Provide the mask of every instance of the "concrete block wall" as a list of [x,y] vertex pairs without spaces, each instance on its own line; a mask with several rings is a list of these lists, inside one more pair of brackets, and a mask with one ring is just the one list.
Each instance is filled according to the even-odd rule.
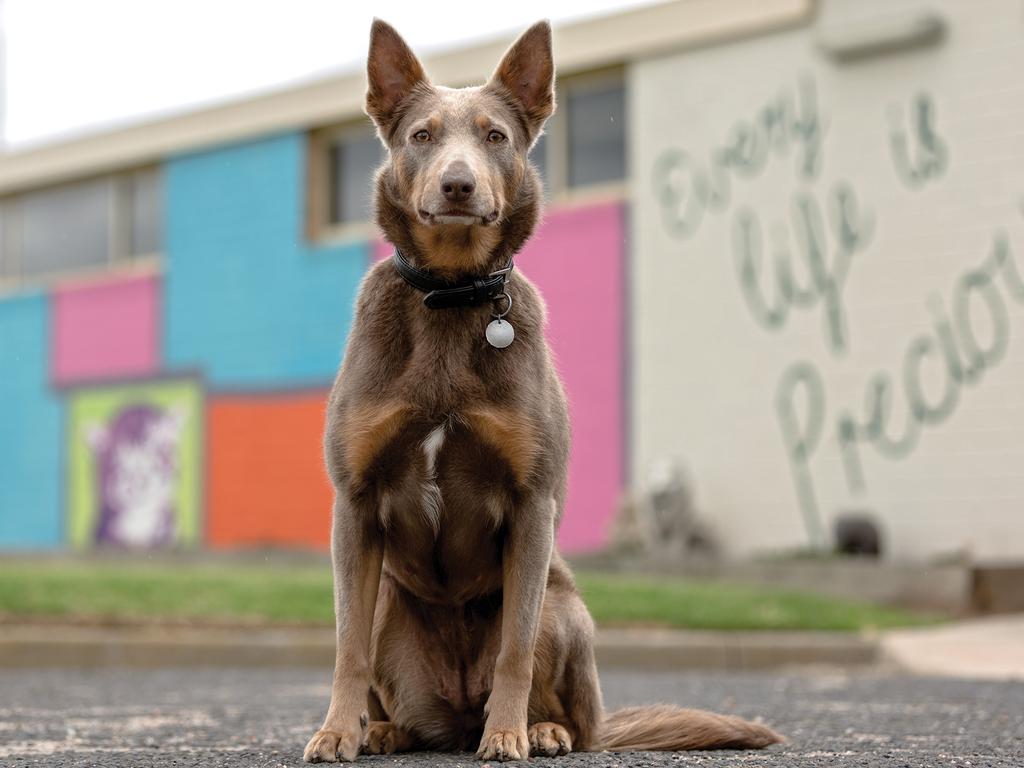
[[[899,559],[928,560],[957,554],[984,561],[1024,557],[1024,241],[1024,20],[1016,0],[944,1],[926,5],[944,19],[948,32],[940,44],[839,63],[822,52],[818,25],[642,62],[630,69],[634,189],[632,469],[640,481],[665,457],[685,463],[695,480],[698,505],[733,555],[829,545],[835,520],[847,513],[864,513],[879,521],[887,554]],[[923,8],[918,2],[823,2],[820,25],[873,16],[907,26]]]

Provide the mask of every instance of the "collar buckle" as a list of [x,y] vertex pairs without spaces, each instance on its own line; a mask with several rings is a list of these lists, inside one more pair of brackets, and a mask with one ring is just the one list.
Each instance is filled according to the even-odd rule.
[[496,270],[488,274],[490,277],[501,276],[505,279],[509,277],[514,267],[514,262],[510,258],[510,260],[506,267]]
[[482,305],[503,295],[506,283],[514,267],[512,259],[502,268],[460,284],[454,284],[441,280],[409,263],[396,248],[392,261],[399,275],[412,287],[426,294],[422,300],[426,307],[433,309],[439,309]]

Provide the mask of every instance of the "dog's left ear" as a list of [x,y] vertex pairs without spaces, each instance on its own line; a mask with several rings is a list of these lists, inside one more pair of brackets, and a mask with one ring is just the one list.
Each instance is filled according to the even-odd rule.
[[488,84],[492,87],[504,88],[521,105],[527,117],[531,132],[531,140],[538,134],[545,121],[554,111],[555,105],[554,82],[554,67],[552,53],[552,36],[550,23],[546,20],[534,24],[516,40],[504,56]]

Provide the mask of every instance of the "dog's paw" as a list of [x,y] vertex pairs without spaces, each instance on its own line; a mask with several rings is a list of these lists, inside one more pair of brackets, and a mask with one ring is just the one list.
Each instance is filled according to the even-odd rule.
[[362,740],[362,750],[364,754],[389,754],[407,749],[408,741],[408,735],[393,723],[388,721],[370,721],[365,731]]
[[480,746],[477,752],[477,757],[484,760],[494,760],[503,761],[528,759],[529,751],[529,743],[526,730],[502,730],[498,729],[484,733]]
[[358,754],[362,739],[360,732],[348,732],[320,729],[310,740],[305,749],[303,757],[305,762],[315,763],[320,762],[354,761]]
[[555,723],[549,722],[542,722],[530,726],[528,733],[531,755],[536,756],[552,756],[568,754],[572,749],[572,740],[565,728]]

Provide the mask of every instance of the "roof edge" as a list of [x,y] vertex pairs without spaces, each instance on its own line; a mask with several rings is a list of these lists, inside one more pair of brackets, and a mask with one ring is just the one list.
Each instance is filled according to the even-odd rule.
[[[156,162],[171,155],[292,130],[302,130],[361,117],[365,75],[360,71],[289,87],[167,117],[0,155],[0,195]],[[580,20],[555,29],[556,58],[561,76],[681,49],[715,43],[805,23],[814,16],[817,0],[675,0],[619,13]],[[511,40],[502,39],[458,49],[423,59],[434,80],[459,87],[485,80]]]

